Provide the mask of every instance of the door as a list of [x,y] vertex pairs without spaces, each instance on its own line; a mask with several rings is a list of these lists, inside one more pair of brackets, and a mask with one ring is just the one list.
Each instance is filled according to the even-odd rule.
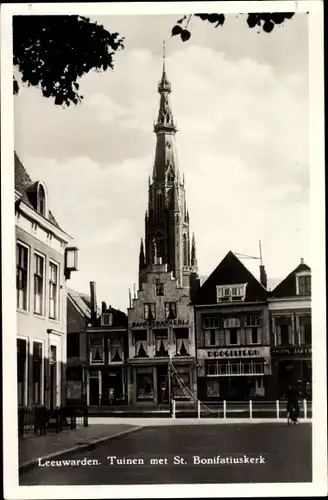
[[90,406],[100,405],[99,404],[99,379],[93,377],[89,379],[89,402]]

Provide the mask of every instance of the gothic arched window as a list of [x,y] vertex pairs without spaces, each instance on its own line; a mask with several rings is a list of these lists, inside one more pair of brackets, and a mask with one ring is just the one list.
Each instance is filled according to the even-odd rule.
[[38,186],[37,201],[37,209],[40,214],[41,212],[41,215],[45,216],[45,192],[44,188],[41,184]]
[[162,220],[163,216],[163,195],[161,191],[158,191],[156,195],[156,219],[158,220]]
[[188,264],[188,248],[187,237],[185,233],[183,236],[183,261],[185,266],[189,265]]

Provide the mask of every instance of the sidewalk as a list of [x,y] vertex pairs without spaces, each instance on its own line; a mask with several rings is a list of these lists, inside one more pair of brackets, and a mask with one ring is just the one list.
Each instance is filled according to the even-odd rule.
[[[44,436],[33,436],[24,438],[19,440],[19,467],[20,471],[31,467],[37,463],[39,458],[49,459],[59,455],[80,449],[86,450],[91,449],[96,445],[110,440],[115,437],[129,433],[139,429],[139,426],[125,422],[116,422],[116,420],[107,419],[102,425],[89,425],[88,427],[80,427],[73,431],[69,430],[65,430],[59,433],[50,433]],[[91,423],[96,424],[96,422]]]
[[[286,418],[237,418],[207,418],[175,418],[143,418],[135,417],[137,418],[121,417],[89,417],[89,426],[97,425],[98,426],[107,424],[112,421],[116,424],[121,424],[125,423],[131,426],[136,426],[139,428],[149,426],[153,426],[157,427],[161,426],[198,425],[223,425],[238,424],[242,425],[247,424],[280,424],[287,425],[287,421]],[[312,418],[301,418],[299,424],[307,423],[312,424]]]

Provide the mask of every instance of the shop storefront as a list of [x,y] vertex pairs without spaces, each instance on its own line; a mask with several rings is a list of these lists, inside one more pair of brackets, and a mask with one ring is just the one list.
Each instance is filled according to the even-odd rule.
[[198,349],[197,353],[199,370],[199,399],[208,401],[215,400],[244,400],[265,398],[269,375],[271,374],[270,346],[261,346],[259,347],[232,348],[210,349]]
[[271,349],[272,363],[272,391],[277,398],[284,398],[289,386],[290,385],[297,386],[302,394],[302,396],[308,399],[312,399],[312,348],[300,347],[275,347]]

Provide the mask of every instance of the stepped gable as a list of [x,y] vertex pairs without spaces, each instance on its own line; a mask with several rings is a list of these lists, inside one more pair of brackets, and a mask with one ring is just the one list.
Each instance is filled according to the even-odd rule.
[[247,283],[245,302],[251,302],[266,301],[269,293],[244,265],[233,253],[231,250],[228,253],[213,272],[206,280],[200,289],[198,297],[197,304],[217,304],[216,289],[216,285],[230,285]]
[[[27,205],[31,208],[35,209],[31,200],[36,189],[37,183],[32,181],[23,164],[19,158],[16,152],[14,152],[15,174],[15,190],[19,192],[21,196],[21,200]],[[48,219],[53,225],[62,230],[59,225],[51,211],[49,209]]]
[[300,263],[271,293],[271,297],[289,297],[296,296],[296,274],[300,272],[311,271],[311,269],[308,265],[304,263]]

